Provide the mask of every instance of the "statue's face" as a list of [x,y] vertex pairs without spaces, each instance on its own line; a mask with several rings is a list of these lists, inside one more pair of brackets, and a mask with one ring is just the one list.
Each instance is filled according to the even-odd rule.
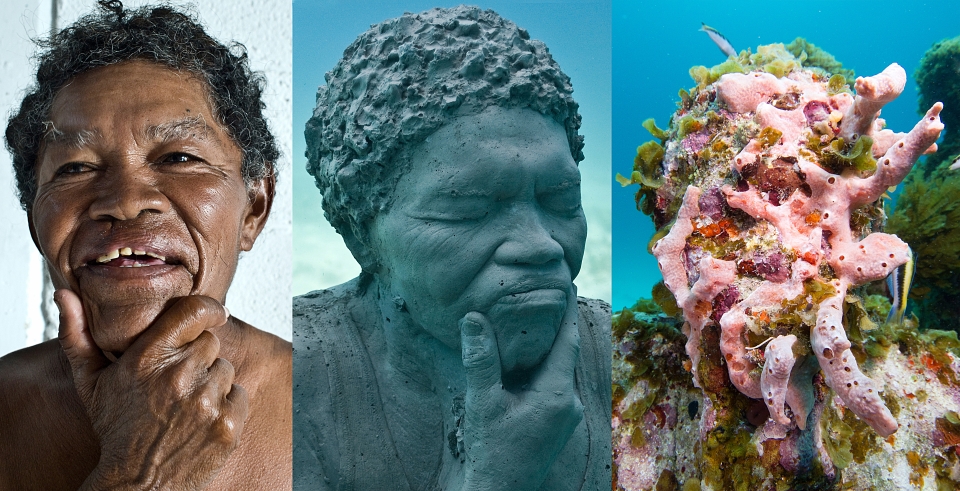
[[270,207],[266,197],[246,187],[241,172],[241,151],[214,117],[205,85],[185,74],[145,61],[132,61],[82,72],[56,95],[49,117],[59,136],[46,136],[38,160],[38,191],[31,214],[31,228],[57,288],[68,288],[80,295],[92,335],[101,349],[117,352],[125,350],[173,298],[199,293],[224,301],[241,250],[250,250]]
[[405,151],[412,166],[397,184],[391,207],[375,219],[370,236],[380,262],[379,276],[395,295],[399,295],[416,323],[451,348],[460,349],[459,319],[474,310],[489,317],[495,329],[504,372],[537,366],[551,348],[567,303],[576,301],[569,291],[581,265],[587,229],[580,198],[580,172],[571,154],[563,126],[533,110],[492,107],[478,114],[453,118],[424,141]]

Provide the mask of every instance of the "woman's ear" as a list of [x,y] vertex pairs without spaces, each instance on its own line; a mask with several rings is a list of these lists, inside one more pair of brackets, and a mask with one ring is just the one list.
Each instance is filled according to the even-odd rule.
[[270,214],[275,193],[275,174],[271,171],[268,175],[248,185],[248,205],[241,232],[241,250],[246,251],[251,250],[255,241],[263,229]]

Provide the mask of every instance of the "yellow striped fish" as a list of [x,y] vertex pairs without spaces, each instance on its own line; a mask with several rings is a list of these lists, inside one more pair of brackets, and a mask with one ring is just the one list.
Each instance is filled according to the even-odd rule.
[[909,292],[914,275],[916,266],[915,259],[912,250],[908,248],[908,261],[896,269],[887,277],[887,285],[893,302],[887,318],[887,324],[895,320],[898,324],[903,322]]

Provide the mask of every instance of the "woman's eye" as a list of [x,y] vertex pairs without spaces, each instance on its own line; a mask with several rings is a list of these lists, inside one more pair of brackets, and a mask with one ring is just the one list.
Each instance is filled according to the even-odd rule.
[[66,164],[65,164],[58,168],[55,174],[57,176],[69,174],[76,174],[81,173],[89,169],[86,164],[78,162],[71,162]]
[[178,153],[165,154],[160,160],[160,163],[173,164],[181,163],[185,163],[193,161],[199,161],[199,158],[189,154],[176,152]]

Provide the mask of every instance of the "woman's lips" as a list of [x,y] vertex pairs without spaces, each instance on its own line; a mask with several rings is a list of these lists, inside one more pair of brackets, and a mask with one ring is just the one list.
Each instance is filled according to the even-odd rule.
[[166,255],[142,246],[121,246],[101,254],[94,260],[89,260],[84,267],[99,276],[108,276],[116,279],[153,277],[170,271],[180,266],[179,261],[168,259]]
[[106,249],[95,250],[86,255],[86,260],[82,263],[83,267],[95,269],[138,268],[153,268],[167,266],[180,266],[181,262],[174,253],[163,251],[159,248],[138,244],[136,245],[110,246]]
[[120,247],[97,257],[96,263],[101,264],[107,264],[122,267],[138,267],[146,265],[153,265],[166,264],[166,256],[151,251],[136,249],[129,247]]

